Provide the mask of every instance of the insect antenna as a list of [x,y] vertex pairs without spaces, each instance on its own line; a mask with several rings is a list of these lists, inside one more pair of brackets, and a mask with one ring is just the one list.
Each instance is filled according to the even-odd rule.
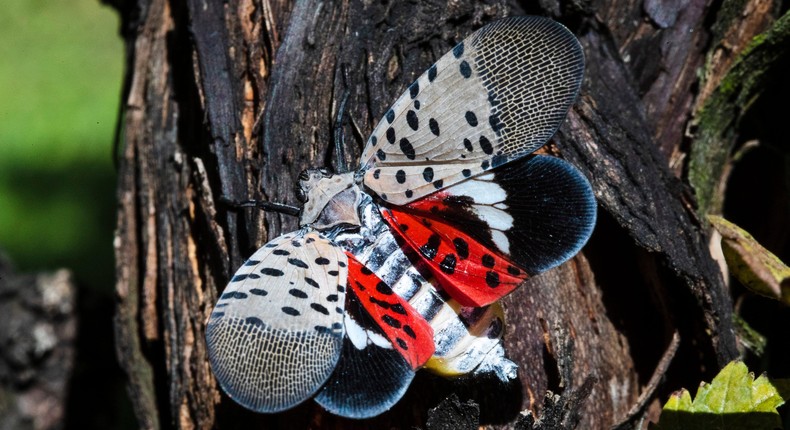
[[225,204],[234,208],[254,207],[266,211],[280,213],[293,216],[298,216],[301,209],[298,207],[285,204],[272,202],[255,200],[236,201],[224,197],[220,197],[220,201]]
[[335,120],[334,129],[334,142],[336,169],[336,173],[342,174],[348,172],[349,170],[345,157],[345,138],[343,124],[345,109],[347,101],[351,91],[347,82],[347,70],[345,64],[341,64],[341,75],[345,89],[343,93]]

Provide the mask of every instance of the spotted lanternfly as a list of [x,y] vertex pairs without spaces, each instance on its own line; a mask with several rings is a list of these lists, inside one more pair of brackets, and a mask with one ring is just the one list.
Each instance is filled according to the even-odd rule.
[[299,178],[301,199],[300,230],[273,239],[253,254],[231,279],[208,320],[206,336],[211,366],[222,388],[234,400],[252,410],[268,413],[286,410],[312,397],[328,411],[345,417],[366,418],[387,411],[404,394],[417,370],[423,367],[444,375],[491,372],[505,381],[516,377],[516,365],[505,358],[501,342],[505,322],[498,300],[531,276],[562,263],[577,253],[592,233],[597,208],[589,183],[572,165],[553,157],[532,154],[554,134],[577,95],[583,74],[583,55],[577,39],[564,27],[543,17],[514,17],[491,23],[467,37],[420,76],[384,115],[367,142],[358,171],[334,173],[324,169],[307,169]]

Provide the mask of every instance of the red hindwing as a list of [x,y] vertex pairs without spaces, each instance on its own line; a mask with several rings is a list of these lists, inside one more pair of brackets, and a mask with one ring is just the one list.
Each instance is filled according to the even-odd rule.
[[412,214],[394,208],[382,209],[383,217],[391,227],[416,253],[426,265],[443,289],[462,305],[478,307],[493,303],[514,290],[528,275],[525,271],[519,268],[504,256],[492,251],[475,239],[449,224],[441,221]]
[[356,295],[369,315],[378,323],[379,327],[385,336],[402,355],[413,369],[418,369],[428,361],[434,352],[433,329],[427,321],[405,300],[393,292],[391,288],[374,273],[367,268],[348,252],[348,293]]

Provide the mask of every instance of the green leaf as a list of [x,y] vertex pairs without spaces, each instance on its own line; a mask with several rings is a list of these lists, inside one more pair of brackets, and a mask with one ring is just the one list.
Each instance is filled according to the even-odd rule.
[[[786,390],[782,389],[782,394],[767,377],[763,375],[754,380],[754,376],[742,362],[730,362],[709,384],[702,382],[693,401],[688,391],[684,389],[671,395],[664,407],[657,429],[695,430],[726,429],[732,428],[745,429],[772,429],[781,427],[781,420],[776,408],[785,403]],[[787,381],[778,381],[780,386],[786,386]]]

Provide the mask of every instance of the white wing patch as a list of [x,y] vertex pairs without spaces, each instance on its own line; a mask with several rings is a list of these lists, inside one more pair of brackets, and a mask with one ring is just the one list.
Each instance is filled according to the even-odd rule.
[[342,250],[318,233],[302,231],[278,237],[260,248],[237,272],[221,295],[208,323],[206,337],[212,370],[223,388],[234,400],[251,409],[261,412],[276,412],[292,407],[313,395],[330,376],[340,356],[344,333],[343,319],[347,276],[347,257]]
[[501,20],[482,28],[465,39],[418,78],[394,104],[374,130],[362,155],[362,168],[365,185],[386,201],[396,204],[404,204],[530,153],[544,144],[556,130],[578,93],[583,71],[583,55],[577,40],[565,27],[550,20],[538,17],[515,17]]

